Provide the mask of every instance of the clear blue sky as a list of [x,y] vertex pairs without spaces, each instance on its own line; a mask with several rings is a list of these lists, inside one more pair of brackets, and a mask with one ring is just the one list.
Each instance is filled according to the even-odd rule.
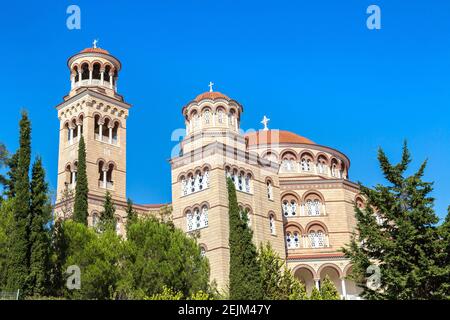
[[[425,179],[435,181],[436,212],[443,218],[450,198],[450,1],[363,0],[319,1],[236,1],[228,0],[94,1],[61,1],[26,1],[2,3],[0,12],[1,114],[0,138],[12,151],[17,148],[17,124],[21,108],[28,108],[33,126],[33,153],[42,155],[52,188],[56,188],[59,122],[54,108],[68,91],[70,84],[66,61],[69,56],[91,45],[93,38],[99,38],[99,46],[108,50],[122,61],[123,67],[119,80],[119,92],[133,105],[128,122],[128,196],[140,203],[158,203],[171,201],[169,156],[176,143],[170,140],[172,131],[183,126],[181,107],[198,94],[207,90],[208,81],[216,82],[216,89],[236,99],[244,105],[242,128],[260,128],[259,122],[265,113],[271,118],[270,127],[293,131],[318,143],[339,149],[351,158],[350,179],[372,185],[383,181],[376,159],[377,147],[382,146],[393,160],[398,161],[403,140],[408,140],[414,159],[412,169],[416,169],[425,158],[430,159]],[[371,4],[380,5],[382,12],[382,30],[372,32],[366,28],[366,8]],[[68,30],[66,26],[66,9],[72,3],[81,7],[81,30]]]

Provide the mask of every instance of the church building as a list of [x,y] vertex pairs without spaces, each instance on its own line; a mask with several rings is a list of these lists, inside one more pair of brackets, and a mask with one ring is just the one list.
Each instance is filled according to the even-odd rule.
[[[349,180],[350,159],[340,151],[314,142],[293,132],[268,129],[268,118],[264,116],[262,130],[244,134],[240,127],[241,118],[244,114],[244,108],[237,100],[214,90],[211,82],[210,89],[198,95],[180,109],[186,128],[186,135],[181,143],[180,154],[170,159],[172,195],[172,218],[175,226],[188,233],[196,233],[203,254],[208,258],[211,269],[211,279],[216,281],[220,289],[226,290],[229,276],[229,242],[228,202],[226,179],[231,178],[235,184],[240,209],[247,212],[255,244],[269,242],[284,260],[295,276],[305,284],[309,293],[315,285],[319,289],[322,280],[328,275],[344,299],[357,299],[360,289],[346,277],[351,271],[350,261],[344,257],[341,248],[349,242],[355,227],[354,205],[364,205],[357,184]],[[119,60],[94,44],[93,48],[86,48],[68,59],[71,86],[69,93],[56,108],[60,124],[56,213],[63,218],[70,218],[74,190],[77,178],[78,139],[83,136],[86,143],[88,186],[89,190],[89,225],[97,225],[106,192],[110,191],[116,207],[117,233],[124,235],[126,220],[126,132],[130,106],[117,91],[118,76],[122,66]],[[162,205],[135,205],[135,209],[142,215],[156,214],[162,209]]]

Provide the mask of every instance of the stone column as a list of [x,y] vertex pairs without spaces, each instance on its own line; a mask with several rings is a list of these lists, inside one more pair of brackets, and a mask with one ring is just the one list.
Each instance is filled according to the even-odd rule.
[[104,71],[106,70],[102,69],[100,71],[101,83],[102,87],[104,84]]
[[89,84],[93,84],[92,83],[93,69],[91,68],[89,68]]
[[107,186],[107,170],[105,169],[103,169],[103,182],[102,180],[103,184],[103,188],[105,188],[106,190]]
[[346,299],[347,297],[346,286],[345,279],[344,277],[342,278],[341,279],[342,295],[343,299]]
[[103,141],[103,122],[104,124],[103,120],[99,120],[98,125],[99,123],[99,141]]
[[69,138],[69,144],[73,144],[73,138],[74,128],[72,124],[69,128],[70,132],[69,130],[70,133]]
[[112,144],[112,132],[113,128],[111,124],[111,123],[108,124],[109,134],[109,144]]
[[111,73],[109,73],[110,81],[110,89],[113,89],[113,79],[114,73],[109,72]]
[[315,287],[318,289],[316,290],[320,290],[320,279],[314,279],[315,285]]

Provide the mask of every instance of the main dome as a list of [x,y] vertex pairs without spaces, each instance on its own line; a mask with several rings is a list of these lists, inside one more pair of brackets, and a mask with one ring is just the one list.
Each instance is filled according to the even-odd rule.
[[315,143],[311,140],[302,136],[296,134],[292,132],[281,130],[261,130],[256,132],[252,132],[245,135],[246,139],[248,139],[248,145],[250,146],[272,144],[309,144],[314,145]]
[[229,97],[222,93],[217,91],[208,92],[205,92],[201,94],[197,95],[197,96],[194,100],[198,102],[205,99],[209,99],[213,100],[223,98],[221,99],[231,100]]
[[83,50],[79,53],[98,53],[107,54],[109,55],[110,53],[106,50],[99,48],[87,48]]

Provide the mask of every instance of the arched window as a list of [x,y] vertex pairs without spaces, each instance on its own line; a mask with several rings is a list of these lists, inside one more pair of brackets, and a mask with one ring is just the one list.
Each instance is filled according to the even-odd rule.
[[204,123],[206,124],[210,124],[211,117],[211,113],[209,109],[206,109],[203,114]]
[[302,158],[301,163],[301,167],[302,171],[308,172],[311,171],[311,160],[308,158]]
[[300,233],[297,231],[288,231],[286,234],[286,244],[288,249],[293,249],[300,248]]
[[298,208],[297,201],[293,198],[287,198],[282,201],[282,210],[285,217],[292,217],[297,215],[297,206]]
[[285,152],[282,157],[281,165],[281,169],[287,172],[291,172],[296,170],[296,156],[290,152]]
[[92,79],[95,79],[100,80],[101,76],[100,73],[100,69],[101,67],[99,63],[94,63],[93,68]]
[[269,179],[267,182],[267,195],[269,200],[273,200],[273,186],[271,181]]
[[275,219],[273,214],[270,214],[269,217],[269,224],[270,232],[273,236],[274,235],[276,234]]
[[107,184],[107,188],[112,188],[114,184],[113,177],[114,164],[110,164],[108,167],[107,174],[106,173]]
[[320,215],[320,210],[321,204],[318,198],[313,200],[309,199],[307,200],[306,201],[306,212],[308,216],[316,216]]
[[218,122],[219,124],[223,124],[224,123],[224,119],[225,115],[224,111],[221,107],[217,112],[218,116]]
[[112,143],[115,145],[119,144],[118,143],[118,134],[119,126],[119,122],[115,122],[112,130]]
[[92,225],[93,227],[97,227],[99,221],[99,217],[97,213],[95,211],[92,215]]
[[200,246],[200,255],[203,257],[207,256],[206,255],[206,248],[204,246]]
[[325,232],[320,226],[316,226],[308,232],[309,244],[311,248],[321,248],[326,247],[328,246],[326,233]]
[[317,163],[317,172],[320,174],[327,174],[327,159],[322,155],[321,154],[318,158]]
[[74,81],[77,82],[80,80],[79,77],[79,73],[78,68],[76,65],[74,68],[75,77]]
[[203,206],[200,210],[200,208],[195,208],[191,214],[190,210],[186,212],[187,229],[188,231],[192,231],[208,227],[208,208],[207,206]]
[[110,76],[111,70],[111,66],[107,65],[105,68],[104,75],[104,81],[109,82],[110,82]]
[[83,63],[81,67],[82,73],[82,80],[86,80],[89,79],[89,67],[87,63]]
[[250,193],[251,191],[251,175],[249,174],[248,173],[245,177],[245,192]]

